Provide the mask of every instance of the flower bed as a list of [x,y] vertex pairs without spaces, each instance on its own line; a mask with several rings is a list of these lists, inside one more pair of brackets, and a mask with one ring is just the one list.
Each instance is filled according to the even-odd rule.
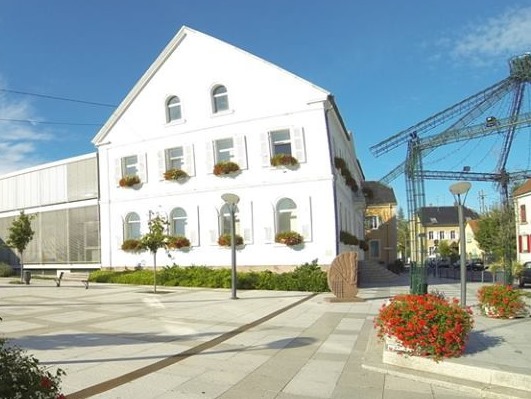
[[511,286],[502,284],[483,285],[478,291],[477,296],[480,308],[483,314],[489,317],[500,318],[512,318],[525,316],[527,313],[527,308],[522,296],[522,291],[515,289]]
[[405,294],[395,296],[382,306],[375,320],[375,327],[378,331],[379,338],[392,337],[413,355],[428,357],[437,361],[443,358],[458,357],[464,352],[468,336],[473,326],[473,320],[470,308],[461,308],[456,298],[449,300],[438,294]]

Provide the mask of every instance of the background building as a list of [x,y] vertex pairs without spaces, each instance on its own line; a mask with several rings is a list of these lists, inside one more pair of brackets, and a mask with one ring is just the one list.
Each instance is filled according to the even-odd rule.
[[[35,215],[32,225],[35,235],[24,253],[25,269],[91,269],[100,267],[100,246],[98,200],[97,157],[95,153],[86,155],[46,164],[5,175],[0,177],[0,243],[5,243],[9,234],[8,230],[13,220],[24,210],[26,214]],[[0,245],[0,261],[15,266],[19,264],[18,254],[6,247]]]
[[513,196],[515,204],[516,220],[516,237],[517,241],[516,245],[517,251],[517,261],[521,263],[531,261],[531,227],[529,219],[528,212],[531,208],[531,180],[527,180],[523,185],[518,188],[513,192]]
[[367,259],[388,265],[394,262],[397,258],[397,224],[396,211],[397,201],[393,189],[381,183],[374,181],[366,181],[364,184],[364,190],[366,193],[366,200],[367,204],[365,218],[366,240],[368,244],[368,250],[365,255]]

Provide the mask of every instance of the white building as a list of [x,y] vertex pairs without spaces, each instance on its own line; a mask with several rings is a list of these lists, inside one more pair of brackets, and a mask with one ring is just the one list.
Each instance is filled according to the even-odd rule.
[[528,211],[531,210],[531,180],[527,180],[524,184],[514,191],[513,196],[515,203],[516,218],[517,260],[520,263],[531,261],[531,217]]
[[[227,209],[220,195],[232,192],[240,197],[237,216],[237,233],[243,237],[245,246],[238,250],[238,266],[292,266],[318,259],[320,264],[328,264],[343,250],[350,249],[338,242],[341,230],[363,237],[364,198],[359,189],[363,182],[363,175],[354,151],[353,138],[346,128],[330,93],[266,61],[233,46],[184,26],[140,79],[93,140],[98,150],[99,164],[102,265],[115,267],[153,264],[149,253],[133,254],[120,249],[124,240],[138,237],[146,231],[150,215],[160,214],[169,218],[171,234],[184,234],[192,243],[188,251],[171,251],[170,258],[160,250],[157,264],[229,266],[231,253],[217,243],[219,235],[229,230]],[[304,245],[293,248],[275,242],[276,233],[287,230],[296,231],[304,237]],[[232,161],[239,165],[241,172],[220,178],[213,173],[214,164],[221,161]],[[297,168],[271,167],[270,158],[281,153],[293,155],[300,163]],[[184,182],[166,181],[162,175],[170,168],[181,168],[190,177]],[[350,187],[334,165],[334,157],[343,158],[350,172]],[[120,178],[136,174],[142,182],[132,188],[119,187]]]
[[[364,177],[355,153],[353,138],[345,125],[330,93],[266,61],[233,46],[184,26],[133,88],[93,140],[98,153],[49,164],[0,177],[0,239],[5,241],[9,225],[20,210],[39,215],[34,222],[36,235],[25,255],[25,267],[67,269],[153,265],[150,253],[132,253],[122,250],[122,243],[148,232],[148,219],[155,214],[168,217],[172,235],[185,235],[192,244],[188,250],[159,251],[157,265],[191,265],[228,266],[231,262],[230,251],[218,244],[218,236],[230,230],[228,211],[220,195],[231,192],[239,197],[236,231],[245,242],[238,250],[238,266],[291,267],[317,259],[320,265],[328,265],[342,251],[360,249],[340,243],[340,231],[363,239],[365,202],[361,189]],[[275,242],[276,233],[293,230],[303,236],[304,244],[291,247]],[[213,174],[214,164],[229,160],[239,165],[240,172],[225,176]],[[271,167],[271,158],[278,154],[291,155],[299,164],[292,167]],[[164,172],[176,168],[185,171],[189,178],[180,182],[164,180]],[[119,185],[123,176],[139,176],[140,183],[130,188]],[[0,252],[0,261],[16,264],[16,254],[5,250]]]

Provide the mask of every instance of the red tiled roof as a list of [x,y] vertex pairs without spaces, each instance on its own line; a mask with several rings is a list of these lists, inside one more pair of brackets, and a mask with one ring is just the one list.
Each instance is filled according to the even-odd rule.
[[513,193],[513,197],[515,197],[523,195],[528,193],[531,192],[531,179],[528,179],[526,182],[516,189]]

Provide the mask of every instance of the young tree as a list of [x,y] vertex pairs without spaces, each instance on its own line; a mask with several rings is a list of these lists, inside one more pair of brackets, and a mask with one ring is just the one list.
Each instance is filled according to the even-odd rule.
[[493,209],[481,217],[478,223],[478,229],[475,238],[480,248],[487,254],[492,255],[495,261],[502,261],[505,267],[510,267],[510,264],[516,255],[515,219],[512,207],[503,208],[499,207]]
[[399,207],[397,214],[397,250],[401,255],[403,261],[406,262],[410,255],[410,249],[408,244],[410,237],[410,232],[408,220],[404,216],[404,212],[402,207]]
[[156,257],[158,249],[163,248],[167,248],[168,239],[168,235],[166,233],[166,228],[168,224],[167,220],[161,216],[157,216],[150,219],[148,224],[149,228],[149,232],[144,235],[140,238],[141,248],[145,250],[149,250],[153,254],[154,268],[154,293],[158,292],[157,291],[156,264]]
[[14,248],[19,252],[20,258],[20,277],[22,282],[23,280],[24,262],[23,255],[26,248],[30,241],[33,239],[34,231],[31,226],[31,221],[36,216],[32,215],[26,215],[22,210],[19,216],[14,219],[9,229],[9,235],[6,243],[9,247]]

